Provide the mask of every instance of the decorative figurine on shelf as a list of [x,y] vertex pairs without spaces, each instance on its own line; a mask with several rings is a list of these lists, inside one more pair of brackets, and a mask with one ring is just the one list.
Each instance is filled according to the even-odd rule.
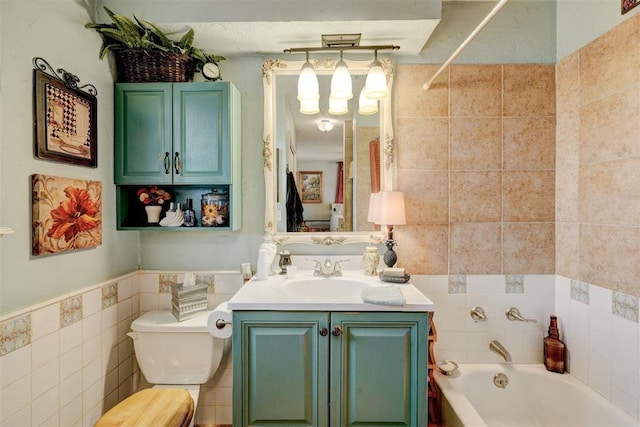
[[160,226],[167,227],[176,227],[181,226],[184,222],[184,212],[181,210],[179,202],[176,206],[172,201],[170,207],[165,216],[160,222]]

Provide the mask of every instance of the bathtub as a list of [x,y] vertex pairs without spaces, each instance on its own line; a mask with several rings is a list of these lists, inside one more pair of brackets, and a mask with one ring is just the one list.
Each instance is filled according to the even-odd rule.
[[[640,426],[640,422],[624,412],[606,399],[569,374],[559,374],[547,372],[543,365],[476,364],[460,365],[459,371],[452,376],[445,376],[438,372],[434,376],[441,393],[443,423],[448,427],[456,426],[525,427],[534,426],[573,427],[584,426],[601,427]],[[494,385],[493,376],[498,373],[506,374],[509,381],[505,388],[500,388]]]

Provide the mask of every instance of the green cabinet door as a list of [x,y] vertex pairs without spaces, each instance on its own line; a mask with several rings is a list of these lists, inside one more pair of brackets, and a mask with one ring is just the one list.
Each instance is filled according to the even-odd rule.
[[[232,144],[240,145],[239,132],[234,132],[234,125],[231,121],[239,102],[239,94],[229,81],[209,83],[127,83],[117,84],[115,90],[115,184],[122,185],[171,184],[176,185],[204,184],[208,185],[231,184],[237,173],[232,177],[232,167],[239,169],[240,158],[233,159],[237,165],[232,165]],[[239,123],[239,115],[234,119]]]
[[233,423],[234,427],[257,426],[318,426],[322,427],[363,426],[425,426],[427,422],[427,313],[373,313],[275,312],[271,311],[257,312],[233,311]]
[[359,313],[332,313],[331,320],[332,329],[340,331],[338,336],[331,336],[331,426],[425,426],[427,422],[427,313],[377,313],[363,312]]
[[114,173],[115,183],[124,185],[131,184],[172,184],[172,89],[170,84],[162,83],[132,83],[130,84],[117,84],[115,88],[115,144]]
[[233,311],[233,426],[311,426],[328,427],[328,350],[329,336],[327,331],[329,314],[321,312],[251,312]]
[[230,115],[229,109],[230,91],[230,82],[217,82],[213,83],[186,83],[173,85],[173,184],[231,184]]

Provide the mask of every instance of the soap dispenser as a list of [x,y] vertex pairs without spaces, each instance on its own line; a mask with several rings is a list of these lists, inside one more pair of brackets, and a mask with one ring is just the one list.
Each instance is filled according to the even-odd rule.
[[551,314],[550,319],[550,323],[548,331],[548,336],[544,338],[544,363],[547,370],[553,372],[564,373],[565,369],[565,363],[566,347],[564,342],[559,339],[559,331],[557,325],[557,316]]

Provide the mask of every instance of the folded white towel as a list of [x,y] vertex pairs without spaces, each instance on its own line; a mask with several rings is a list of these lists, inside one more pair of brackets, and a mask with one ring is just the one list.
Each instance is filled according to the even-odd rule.
[[362,290],[361,295],[363,302],[373,304],[383,305],[404,306],[406,301],[402,292],[397,286],[386,286],[384,287],[370,287]]

